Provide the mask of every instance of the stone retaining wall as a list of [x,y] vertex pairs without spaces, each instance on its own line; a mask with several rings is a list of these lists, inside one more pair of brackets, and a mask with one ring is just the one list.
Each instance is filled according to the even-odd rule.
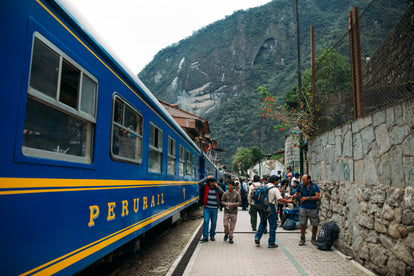
[[357,261],[372,271],[384,275],[414,275],[414,128],[414,99],[407,101],[377,112],[324,134],[312,140],[309,144],[309,168],[311,177],[321,187],[322,206],[320,214],[321,218],[321,225],[326,221],[335,220],[341,229],[336,246],[342,252],[353,257]]

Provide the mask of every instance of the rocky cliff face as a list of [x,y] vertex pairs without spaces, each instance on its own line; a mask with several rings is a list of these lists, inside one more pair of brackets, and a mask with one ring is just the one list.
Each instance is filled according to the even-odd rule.
[[[277,122],[262,118],[259,110],[253,108],[261,99],[257,92],[257,87],[263,85],[275,96],[283,96],[285,92],[297,83],[297,51],[295,1],[285,0],[275,0],[263,6],[245,11],[239,11],[194,33],[191,37],[185,39],[160,51],[138,76],[158,99],[177,104],[181,108],[209,120],[212,138],[218,141],[219,147],[226,150],[221,157],[224,164],[230,167],[231,157],[239,147],[259,146],[267,154],[273,153],[284,145],[284,133],[279,130],[275,131],[274,126]],[[356,5],[363,11],[370,2],[364,0],[300,0],[300,30],[302,70],[310,67],[309,28],[311,24],[315,25],[318,34],[338,33],[342,35],[339,31],[348,30],[348,12]],[[333,45],[340,38],[322,35],[316,48],[320,50]],[[394,1],[380,3],[387,9],[407,9],[405,1]],[[257,137],[257,133],[261,133],[261,138]]]
[[199,115],[206,114],[235,96],[240,94],[248,88],[247,80],[252,76],[252,70],[267,64],[273,68],[282,68],[293,58],[288,55],[289,51],[295,44],[295,21],[293,5],[286,5],[280,8],[280,3],[286,1],[279,1],[268,5],[268,10],[259,9],[252,9],[247,12],[240,11],[197,32],[190,38],[184,40],[173,46],[163,50],[157,55],[152,63],[140,73],[140,77],[157,97],[165,101],[179,104],[180,108]]

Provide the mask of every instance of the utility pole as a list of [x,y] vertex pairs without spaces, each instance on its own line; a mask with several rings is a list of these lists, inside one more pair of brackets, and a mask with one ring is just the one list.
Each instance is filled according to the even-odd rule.
[[261,145],[260,141],[261,137],[261,128],[259,125],[259,176],[261,179]]
[[[300,47],[300,32],[299,15],[298,0],[296,0],[296,11],[297,39],[297,46],[298,66],[298,72],[297,70],[298,76],[298,106],[300,106],[300,102],[302,89],[301,76],[301,68]],[[300,173],[302,176],[304,172],[303,155],[303,139],[302,135],[300,135],[299,139],[300,151],[299,149],[300,154],[299,158],[300,164]]]

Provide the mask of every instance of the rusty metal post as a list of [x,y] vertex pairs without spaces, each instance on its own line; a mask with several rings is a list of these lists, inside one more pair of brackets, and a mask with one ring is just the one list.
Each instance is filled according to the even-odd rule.
[[357,98],[355,86],[355,74],[354,55],[355,55],[353,47],[353,27],[352,12],[348,12],[349,26],[349,35],[350,59],[352,87],[352,91],[353,109],[353,119],[355,120],[357,117]]
[[363,82],[362,69],[360,37],[359,13],[358,7],[353,7],[352,14],[352,26],[353,44],[355,76],[355,88],[356,96],[357,118],[360,118],[364,116],[363,88]]

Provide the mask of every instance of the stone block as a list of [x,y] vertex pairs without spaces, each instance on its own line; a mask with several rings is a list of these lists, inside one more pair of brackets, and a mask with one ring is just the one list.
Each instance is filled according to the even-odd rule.
[[401,223],[402,221],[402,209],[397,207],[398,208],[394,208],[394,218],[396,223]]
[[380,111],[373,114],[373,126],[375,127],[381,124],[385,123],[385,113],[384,111]]
[[377,183],[377,170],[378,166],[377,162],[379,162],[379,160],[374,160],[372,154],[367,154],[369,155],[366,155],[364,160],[365,176],[365,183],[373,185],[376,185]]
[[378,178],[379,183],[380,183],[384,185],[390,185],[391,183],[391,176],[390,172],[391,170],[391,166],[388,153],[384,153],[379,159],[379,163]]
[[403,158],[404,174],[404,178],[406,186],[414,188],[414,157],[405,157]]
[[363,238],[365,242],[373,243],[377,243],[379,239],[378,240],[378,235],[376,231],[369,230],[365,229],[361,229],[360,233],[362,238]]
[[335,132],[332,130],[328,132],[327,135],[327,145],[334,145],[335,141]]
[[370,151],[372,147],[372,143],[374,142],[375,137],[374,133],[373,128],[372,126],[368,126],[362,130],[361,133],[362,142],[363,154],[365,155]]
[[365,174],[364,161],[362,160],[358,160],[360,161],[354,161],[354,167],[355,181],[358,183],[365,183]]
[[406,269],[407,265],[405,263],[394,256],[393,256],[389,258],[387,265],[388,271],[388,275],[397,276],[405,276],[407,272]]
[[388,131],[385,124],[381,124],[376,127],[374,131],[378,148],[378,154],[381,155],[389,150],[391,145],[389,136]]
[[392,237],[396,239],[400,239],[401,238],[400,231],[399,233],[397,226],[399,225],[395,224],[390,224],[388,228],[388,234]]
[[390,107],[385,110],[386,124],[388,129],[392,128],[395,124],[394,113],[394,108],[392,107]]
[[409,126],[414,125],[414,101],[412,100],[404,102],[403,102],[402,106],[403,110],[403,122]]
[[367,126],[372,125],[373,120],[372,117],[373,116],[367,116],[363,118],[357,120],[359,128],[359,130],[362,130],[367,127]]
[[408,234],[406,241],[406,245],[412,249],[414,250],[414,233],[412,232]]
[[351,132],[347,132],[343,137],[344,137],[342,149],[343,155],[343,157],[352,157],[352,150],[353,152],[352,143],[352,134]]
[[353,136],[352,147],[353,145],[353,156],[354,160],[361,160],[364,156],[362,143],[362,139],[360,133],[355,133]]
[[391,248],[393,247],[395,243],[394,239],[393,239],[388,236],[389,235],[379,234],[378,238],[382,245],[386,248]]
[[324,149],[324,160],[326,164],[332,164],[335,158],[334,156],[335,154],[335,147],[332,145],[327,145]]
[[407,187],[404,191],[402,205],[403,208],[409,208],[414,210],[414,188],[412,187]]
[[369,248],[367,243],[365,242],[364,241],[361,245],[360,249],[357,254],[358,254],[360,258],[366,260],[370,259]]
[[391,206],[398,207],[396,206],[400,206],[403,199],[404,193],[405,192],[404,189],[398,188],[394,188],[390,187],[388,191],[387,203]]
[[402,104],[399,104],[394,106],[394,118],[395,124],[401,124],[403,121],[403,111]]
[[414,224],[414,212],[412,210],[408,209],[404,209],[402,213],[402,224],[406,225],[410,225]]
[[401,237],[405,239],[408,235],[409,233],[408,228],[404,226],[399,225],[398,224],[397,229],[399,232],[401,236]]
[[376,204],[380,204],[384,203],[386,199],[387,191],[384,187],[377,187],[373,189],[371,197],[371,203]]
[[376,232],[387,234],[388,232],[388,227],[386,225],[381,222],[384,222],[380,219],[377,219],[376,217],[374,227],[375,231],[378,231]]
[[358,223],[362,226],[366,228],[371,230],[374,229],[374,217],[362,214],[356,218],[357,223]]
[[389,253],[387,249],[382,246],[382,244],[378,243],[380,244],[369,244],[370,250],[370,259],[375,265],[380,266],[384,266],[386,263],[389,257]]
[[405,156],[414,156],[414,133],[411,133],[403,142],[403,152]]
[[382,209],[382,213],[381,214],[382,218],[386,220],[391,221],[394,219],[394,211],[392,207],[387,204],[386,203]]
[[359,128],[358,119],[357,121],[353,121],[351,124],[352,133],[355,134],[355,133],[359,133],[360,129]]
[[403,167],[403,158],[402,151],[401,147],[392,147],[389,153],[389,157],[391,169],[390,171],[391,177],[391,186],[394,187],[405,187],[405,179],[404,174],[402,169]]
[[390,133],[390,141],[391,145],[398,145],[402,143],[407,135],[408,135],[408,128],[404,125],[398,125],[393,127],[392,126]]
[[334,132],[335,136],[342,136],[342,131],[341,127],[338,127],[334,129]]
[[414,267],[414,258],[413,254],[409,248],[402,242],[397,242],[397,243],[392,249],[392,250],[396,257],[403,261],[409,265],[413,267]]
[[335,158],[341,157],[342,151],[342,137],[340,136],[335,136]]

